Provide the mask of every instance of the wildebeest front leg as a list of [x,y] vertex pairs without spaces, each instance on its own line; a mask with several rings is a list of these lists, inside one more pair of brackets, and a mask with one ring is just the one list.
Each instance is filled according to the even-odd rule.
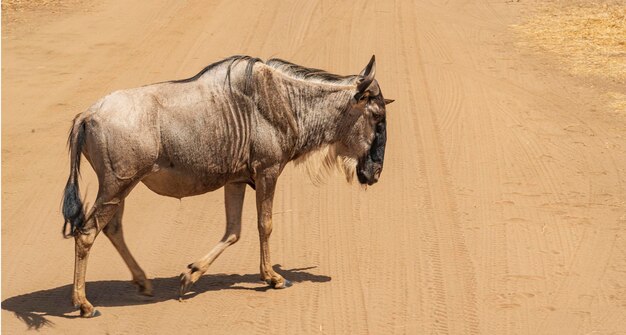
[[132,275],[133,281],[139,288],[139,292],[144,295],[151,296],[153,295],[153,291],[152,286],[145,273],[141,268],[132,255],[129,250],[124,239],[122,223],[122,219],[124,210],[124,200],[118,205],[118,209],[116,213],[109,223],[104,227],[103,232],[109,239],[117,250],[129,269]]
[[241,224],[242,210],[245,192],[246,184],[240,183],[235,184],[227,184],[224,188],[226,216],[226,230],[221,240],[209,253],[199,260],[188,265],[187,269],[181,274],[180,296],[182,297],[197,280],[207,271],[209,267],[220,254],[229,246],[237,242],[239,239],[241,231]]
[[272,224],[272,216],[273,200],[276,183],[279,172],[271,172],[267,173],[259,174],[256,179],[256,192],[257,214],[260,243],[260,266],[261,280],[265,281],[275,288],[287,288],[293,284],[284,278],[273,270],[270,258],[269,238],[273,229]]

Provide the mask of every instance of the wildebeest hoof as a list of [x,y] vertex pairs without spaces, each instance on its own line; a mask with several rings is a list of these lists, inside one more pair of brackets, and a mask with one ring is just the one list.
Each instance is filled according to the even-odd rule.
[[268,283],[272,288],[277,289],[282,289],[287,288],[292,286],[293,284],[292,282],[284,278],[282,282],[278,282],[271,280],[267,280]]
[[180,277],[180,283],[181,281],[179,292],[179,300],[181,300],[182,302],[182,297],[188,292],[193,284],[193,282],[189,273],[182,273]]
[[151,282],[147,280],[143,281],[133,280],[133,284],[135,284],[138,288],[138,292],[142,295],[152,297],[154,296],[152,287]]
[[98,310],[94,309],[93,310],[93,311],[89,313],[84,313],[81,309],[81,317],[84,318],[91,318],[96,317],[101,315],[101,314]]

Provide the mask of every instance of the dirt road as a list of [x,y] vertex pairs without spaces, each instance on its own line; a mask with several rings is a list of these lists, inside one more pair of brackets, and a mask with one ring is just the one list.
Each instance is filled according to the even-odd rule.
[[[95,5],[74,1],[72,7],[46,12],[16,12],[3,23],[2,63],[2,331],[10,335],[37,328],[43,333],[99,333],[122,334],[158,333],[297,334],[433,334],[549,334],[626,333],[626,216],[624,115],[608,114],[600,86],[559,73],[547,60],[516,49],[510,27],[530,5],[523,2],[464,1],[407,3],[312,1],[269,1],[262,4],[234,1],[133,1],[107,0]],[[378,59],[377,77],[386,96],[397,100],[388,110],[388,150],[381,182],[365,191],[336,175],[319,187],[313,186],[302,171],[289,167],[279,181],[275,206],[272,257],[279,272],[296,284],[287,290],[268,290],[258,279],[258,243],[253,192],[248,188],[242,240],[223,254],[194,288],[196,294],[182,303],[176,300],[179,274],[186,264],[207,253],[223,234],[223,191],[181,200],[160,197],[141,185],[132,192],[126,205],[125,233],[130,249],[153,280],[157,295],[150,300],[136,295],[127,269],[107,239],[99,236],[89,259],[87,294],[103,316],[88,320],[77,319],[70,302],[74,244],[61,238],[60,197],[70,167],[65,144],[71,118],[100,97],[117,89],[191,76],[207,64],[233,54],[248,54],[266,59],[277,57],[343,74],[357,73],[374,53]],[[88,164],[84,164],[82,187],[93,200],[98,185]]]

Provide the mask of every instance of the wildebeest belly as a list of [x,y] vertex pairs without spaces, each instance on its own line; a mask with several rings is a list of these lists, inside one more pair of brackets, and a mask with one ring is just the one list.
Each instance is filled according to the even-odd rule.
[[230,182],[243,182],[247,179],[236,175],[221,173],[194,173],[181,169],[166,167],[157,167],[155,170],[142,179],[142,182],[151,190],[158,194],[171,197],[180,198],[203,194],[217,189]]

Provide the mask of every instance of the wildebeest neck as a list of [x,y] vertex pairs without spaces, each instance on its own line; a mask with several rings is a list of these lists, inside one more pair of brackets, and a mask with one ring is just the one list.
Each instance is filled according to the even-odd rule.
[[[353,88],[349,85],[312,81],[290,77],[274,71],[261,71],[261,78],[257,79],[259,109],[261,113],[267,114],[267,118],[271,119],[276,128],[281,130],[289,143],[291,152],[289,157],[293,159],[325,145],[335,142],[341,134],[341,119],[350,100]],[[280,111],[281,116],[273,115]]]

